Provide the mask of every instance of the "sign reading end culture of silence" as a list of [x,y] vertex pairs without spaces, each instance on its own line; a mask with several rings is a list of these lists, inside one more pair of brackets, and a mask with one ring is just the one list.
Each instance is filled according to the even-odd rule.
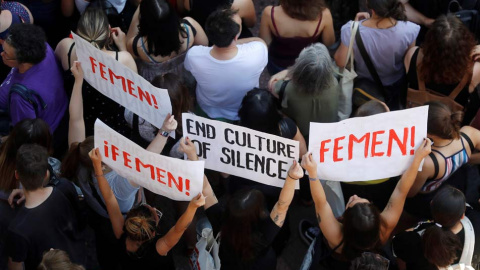
[[379,114],[371,116],[347,119],[337,123],[310,123],[309,149],[318,165],[318,177],[325,180],[351,182],[381,179],[401,175],[410,165],[413,160],[415,151],[427,136],[428,105],[415,108]]
[[94,128],[94,137],[95,147],[98,147],[102,157],[102,161],[120,175],[157,194],[179,201],[189,201],[196,196],[202,191],[204,171],[204,161],[187,161],[168,157],[155,153],[150,152],[137,145],[121,135],[109,127],[101,121],[97,119]]
[[[245,178],[268,185],[282,188],[288,172],[294,160],[298,160],[299,156],[299,145],[298,141],[291,140],[246,128],[222,122],[204,118],[187,113],[183,113],[182,117],[183,131],[184,137],[188,137],[195,145],[199,158],[205,160],[205,167],[209,169]],[[298,190],[299,186],[297,181],[296,187]]]
[[127,67],[78,36],[72,33],[75,41],[76,51],[79,60],[82,64],[85,80],[98,91],[141,117],[155,126],[160,129],[167,114],[171,113],[172,109],[170,99],[167,90],[154,87],[150,83]]

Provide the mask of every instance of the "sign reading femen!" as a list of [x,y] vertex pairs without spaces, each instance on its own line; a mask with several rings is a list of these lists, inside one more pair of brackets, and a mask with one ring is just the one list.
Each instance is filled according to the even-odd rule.
[[402,174],[412,162],[415,149],[421,144],[427,133],[428,105],[411,109],[378,114],[373,116],[352,118],[336,123],[310,123],[309,150],[318,164],[318,175],[320,179],[336,181],[360,181],[381,179]]
[[102,156],[102,161],[120,175],[155,193],[169,198],[173,200],[184,201],[188,201],[202,191],[204,170],[204,161],[189,161],[163,156],[159,154],[150,152],[137,145],[113,130],[97,119],[95,123],[94,132],[95,147],[98,147]]
[[141,117],[160,129],[167,114],[172,110],[170,99],[167,90],[154,87],[146,80],[116,60],[100,50],[96,48],[77,35],[73,34],[76,46],[76,52],[79,60],[82,64],[85,80],[98,91]]
[[248,179],[271,186],[282,187],[287,176],[287,173],[294,160],[298,160],[299,156],[299,142],[227,123],[208,119],[186,113],[182,114],[183,130],[184,135],[191,139],[196,147],[199,158],[204,159],[206,168],[225,173],[230,174]]

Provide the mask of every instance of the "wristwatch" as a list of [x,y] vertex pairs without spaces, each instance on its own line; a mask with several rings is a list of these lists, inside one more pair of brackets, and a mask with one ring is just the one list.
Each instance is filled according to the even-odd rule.
[[160,134],[165,137],[168,137],[170,133],[171,132],[166,131],[162,129],[160,129]]

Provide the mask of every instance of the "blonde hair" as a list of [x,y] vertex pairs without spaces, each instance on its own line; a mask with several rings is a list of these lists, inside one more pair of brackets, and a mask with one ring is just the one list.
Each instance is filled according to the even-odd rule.
[[[150,216],[138,215],[127,217],[125,224],[125,232],[129,239],[136,241],[143,241],[151,239],[155,236],[155,219]],[[133,211],[132,209],[129,213]]]
[[72,263],[68,255],[65,251],[57,249],[52,249],[44,254],[41,262],[37,268],[39,270],[86,270],[83,266]]
[[104,48],[108,40],[109,36],[109,24],[108,19],[106,15],[102,9],[96,8],[88,8],[80,18],[78,22],[77,31],[77,35],[78,35],[99,49]]

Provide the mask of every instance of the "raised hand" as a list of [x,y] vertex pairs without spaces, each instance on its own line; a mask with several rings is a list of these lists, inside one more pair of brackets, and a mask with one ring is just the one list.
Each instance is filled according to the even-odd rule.
[[187,136],[186,138],[182,138],[180,142],[180,151],[186,154],[188,159],[193,161],[198,160],[198,156],[197,155],[195,146],[190,140]]
[[303,177],[303,171],[299,163],[295,160],[294,161],[288,172],[288,177],[289,175],[291,179],[297,180]]
[[81,63],[78,61],[74,61],[74,62],[71,68],[70,69],[75,79],[75,81],[83,81],[84,77],[83,68],[82,70]]

